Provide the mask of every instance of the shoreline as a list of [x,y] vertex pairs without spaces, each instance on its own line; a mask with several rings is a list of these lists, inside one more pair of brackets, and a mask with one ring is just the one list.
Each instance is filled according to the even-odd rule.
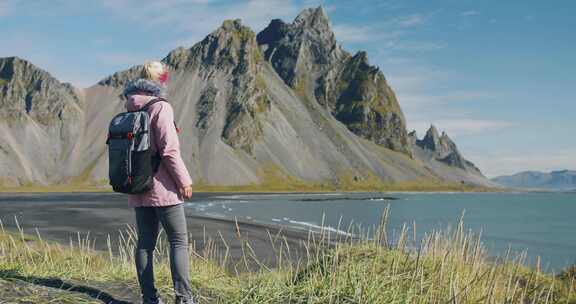
[[[237,221],[226,218],[206,218],[186,208],[187,219],[192,248],[191,254],[193,281],[200,295],[216,299],[212,303],[235,303],[252,295],[262,289],[256,296],[262,298],[280,292],[290,298],[295,290],[302,290],[301,298],[311,296],[305,291],[321,287],[327,290],[356,290],[359,283],[366,283],[363,288],[376,293],[383,290],[370,282],[399,281],[398,285],[391,287],[409,295],[411,290],[421,290],[420,286],[432,286],[438,277],[451,278],[456,274],[460,287],[478,279],[484,280],[470,287],[483,295],[492,290],[491,286],[522,283],[535,295],[543,295],[554,287],[555,298],[571,298],[569,270],[563,271],[564,277],[556,276],[525,264],[514,257],[502,259],[484,255],[484,248],[479,245],[479,236],[461,229],[429,236],[420,254],[416,256],[408,241],[390,244],[383,249],[380,238],[365,242],[357,242],[354,237],[300,231],[281,225]],[[95,292],[94,300],[104,293],[120,303],[131,303],[139,300],[130,252],[133,238],[128,234],[124,241],[108,247],[119,251],[106,252],[107,237],[133,221],[133,211],[128,207],[125,196],[113,193],[55,194],[0,194],[0,219],[2,223],[0,246],[7,255],[9,263],[0,280],[0,297],[17,299],[20,295],[12,290],[16,287],[26,286],[29,294],[43,293],[45,298],[83,296],[90,295],[79,290],[86,288]],[[165,293],[170,292],[169,263],[165,239],[158,246],[159,285]],[[207,200],[217,196],[235,195],[237,193],[196,193],[196,199]],[[434,289],[446,293],[448,299],[452,297],[452,278],[446,288],[439,285]],[[369,279],[356,281],[338,280],[350,276]],[[406,285],[398,277],[404,275],[413,285]],[[419,276],[427,277],[425,282],[409,279]],[[484,273],[495,273],[489,278],[485,278]],[[43,267],[38,267],[38,261],[44,261]],[[68,287],[77,285],[79,289],[72,290]],[[281,286],[270,291],[269,286]],[[37,230],[42,239],[34,236]],[[30,247],[36,253],[30,256]],[[531,283],[536,276],[538,284]],[[73,300],[68,303],[81,303]]]
[[[203,185],[205,184],[193,185],[193,189],[194,193],[261,193],[276,193],[280,194],[301,193],[347,193],[370,192],[457,192],[465,193],[502,192],[519,191],[515,189],[466,185],[447,183],[442,184],[409,182],[404,183],[396,183],[365,187],[324,187],[313,185],[295,187],[288,185],[282,187],[263,185],[223,186]],[[103,193],[113,193],[112,189],[107,185],[83,184],[69,184],[41,185],[29,184],[21,186],[6,186],[0,185],[0,193],[82,193],[86,192]]]
[[[107,250],[106,243],[109,234],[114,248],[120,231],[125,231],[128,225],[134,226],[134,217],[132,208],[128,207],[125,195],[115,193],[86,192],[82,193],[62,193],[49,195],[45,193],[0,193],[0,220],[3,226],[12,231],[18,232],[18,226],[23,227],[27,235],[35,236],[37,227],[41,237],[66,245],[80,237],[89,235],[97,250]],[[260,221],[231,214],[223,214],[214,216],[197,212],[194,208],[185,208],[192,245],[197,251],[201,251],[207,246],[217,246],[220,251],[228,249],[232,259],[236,259],[242,256],[242,242],[247,241],[254,247],[257,254],[265,259],[274,258],[269,252],[272,248],[269,236],[279,234],[287,238],[292,248],[300,247],[302,241],[308,240],[310,234],[316,234],[320,231],[330,231],[331,227],[313,227],[309,222],[301,222],[305,225],[278,221]],[[235,192],[196,192],[191,201],[200,204],[209,201],[213,198],[239,195]],[[335,238],[355,238],[343,230],[329,232]],[[287,194],[282,192],[261,193],[257,192],[247,192],[240,195],[260,195]],[[296,194],[324,195],[322,193],[292,192]],[[329,196],[335,193],[323,193]],[[237,229],[240,228],[240,239]]]
[[[127,231],[128,225],[135,227],[133,210],[128,205],[125,196],[112,193],[86,193],[89,197],[74,201],[83,193],[70,193],[65,196],[71,200],[48,201],[44,198],[35,199],[35,196],[43,193],[29,193],[25,196],[20,193],[0,193],[0,224],[6,231],[19,233],[21,228],[24,234],[34,237],[39,237],[66,246],[88,238],[96,251],[108,250],[108,237],[110,237],[112,250],[117,249],[120,239],[120,234]],[[243,256],[244,244],[249,243],[257,258],[264,264],[273,264],[276,258],[275,243],[286,241],[293,251],[293,258],[296,259],[302,255],[304,249],[302,245],[308,238],[309,231],[297,229],[284,225],[278,225],[230,219],[209,217],[196,214],[192,210],[185,208],[191,247],[197,252],[202,252],[208,248],[214,251],[216,259],[223,259],[226,251],[232,263],[241,260]],[[208,199],[212,197],[225,195],[230,193],[213,192],[215,193],[195,193],[197,199]],[[276,237],[276,242],[270,239]]]

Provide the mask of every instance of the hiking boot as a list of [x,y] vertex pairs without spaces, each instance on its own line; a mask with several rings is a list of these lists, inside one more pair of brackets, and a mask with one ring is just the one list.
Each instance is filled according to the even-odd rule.
[[193,298],[176,297],[175,302],[175,304],[196,304],[196,303]]
[[[142,304],[164,304],[164,302],[158,297],[154,297],[156,298],[143,298]],[[184,303],[186,303],[185,301]]]

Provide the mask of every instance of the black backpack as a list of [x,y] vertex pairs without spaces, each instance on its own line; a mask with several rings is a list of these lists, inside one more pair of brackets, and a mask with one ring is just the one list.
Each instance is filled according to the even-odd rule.
[[150,101],[140,109],[136,111],[130,111],[117,114],[110,123],[107,142],[109,153],[109,178],[110,184],[115,192],[131,194],[143,193],[151,189],[153,182],[153,177],[159,167],[161,158],[158,152],[152,155],[151,142],[152,132],[150,128],[150,116],[147,111],[150,106],[156,102],[165,101],[163,98],[157,98]]

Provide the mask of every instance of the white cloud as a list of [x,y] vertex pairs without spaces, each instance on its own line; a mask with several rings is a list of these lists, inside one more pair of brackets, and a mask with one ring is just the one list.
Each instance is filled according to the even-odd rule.
[[547,172],[556,170],[571,169],[576,170],[576,150],[550,150],[524,151],[500,153],[470,153],[467,157],[482,169],[484,174],[489,177],[514,174],[522,171],[531,170],[542,171]]
[[[513,126],[513,123],[506,121],[494,120],[477,116],[473,113],[462,111],[462,108],[466,108],[466,103],[475,102],[485,102],[496,97],[497,95],[489,92],[475,91],[462,91],[454,90],[440,95],[418,90],[408,89],[396,90],[399,102],[406,116],[409,129],[414,129],[420,134],[424,134],[430,125],[433,124],[437,127],[446,131],[450,136],[455,137],[466,135],[474,135],[499,130]],[[423,80],[416,78],[407,80],[405,85],[411,86],[410,82],[417,84]]]
[[356,26],[344,24],[340,24],[333,27],[336,37],[339,42],[345,43],[366,42],[373,40],[374,33],[371,27],[363,26]]
[[339,42],[346,43],[379,43],[379,47],[382,49],[398,51],[426,51],[435,50],[445,47],[439,42],[412,41],[404,38],[419,26],[428,22],[439,11],[435,11],[427,14],[421,13],[417,13],[399,17],[379,22],[373,22],[369,25],[355,24],[334,24],[333,29]]
[[384,48],[392,50],[409,51],[429,51],[436,50],[444,48],[444,45],[436,42],[429,42],[407,41],[402,41],[397,40],[393,41],[389,41],[383,45]]
[[480,12],[475,10],[466,10],[468,11],[464,11],[460,13],[460,16],[465,17],[475,16],[480,15]]
[[424,134],[431,124],[435,125],[438,129],[446,131],[447,134],[452,137],[456,137],[466,135],[471,135],[495,131],[510,127],[514,125],[513,123],[505,121],[474,119],[461,118],[459,119],[440,119],[429,121],[416,121],[412,122],[408,121],[408,127],[417,131],[418,134]]
[[104,0],[103,5],[122,18],[128,17],[143,26],[151,27],[168,26],[186,36],[177,41],[187,47],[199,41],[219,26],[225,19],[242,19],[243,23],[257,31],[263,28],[274,18],[293,18],[300,8],[291,0],[259,0],[239,1],[232,4],[222,5],[218,1],[202,0],[191,1],[177,0],[160,1],[154,0],[143,1],[137,0]]
[[391,69],[387,73],[387,78],[396,93],[399,102],[407,119],[408,128],[416,130],[419,135],[424,134],[431,124],[447,132],[450,136],[454,137],[479,134],[499,130],[513,126],[511,122],[495,120],[491,118],[478,116],[473,112],[466,111],[468,105],[472,103],[481,103],[490,102],[498,98],[499,93],[483,90],[461,89],[450,88],[439,90],[439,87],[445,87],[453,78],[463,77],[454,71],[427,66],[415,60],[403,59],[390,62],[385,61],[384,65]]
[[427,16],[420,14],[412,14],[412,15],[404,17],[401,18],[397,20],[398,25],[401,27],[412,27],[424,24],[428,20],[429,16]]
[[380,41],[386,39],[397,39],[402,33],[398,31],[387,32],[387,31],[380,30],[376,27],[370,26],[359,26],[347,24],[338,24],[333,26],[334,32],[338,41],[342,43],[354,43],[371,42],[375,42]]
[[445,107],[450,104],[456,102],[481,101],[494,98],[497,94],[492,92],[478,90],[460,89],[441,90],[442,93],[437,93],[439,86],[449,82],[456,77],[462,77],[455,72],[435,67],[431,67],[409,58],[400,58],[400,60],[384,60],[384,66],[388,67],[387,76],[388,81],[395,91],[401,106],[410,115],[416,113],[420,115],[430,109],[436,109]]
[[[397,90],[400,102],[403,107],[410,110],[418,110],[422,112],[423,108],[445,106],[455,102],[461,103],[469,101],[481,101],[491,99],[495,97],[495,94],[489,92],[473,91],[461,91],[455,90],[451,92],[447,92],[441,95],[434,94],[423,92],[416,92],[401,90]],[[422,81],[421,79],[415,78],[403,80],[407,82],[411,81],[415,84]],[[407,83],[406,85],[411,85]]]

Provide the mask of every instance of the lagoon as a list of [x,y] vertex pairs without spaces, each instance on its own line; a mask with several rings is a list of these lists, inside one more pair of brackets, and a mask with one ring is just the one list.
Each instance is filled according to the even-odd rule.
[[417,241],[435,229],[444,229],[450,226],[454,227],[463,213],[465,228],[481,234],[484,245],[492,256],[503,256],[510,247],[513,254],[519,254],[525,250],[528,255],[528,262],[533,267],[537,256],[541,257],[542,269],[551,272],[556,272],[576,262],[576,194],[572,193],[338,193],[316,194],[301,194],[244,194],[224,195],[196,200],[187,204],[196,214],[211,217],[233,219],[240,221],[289,226],[294,229],[309,229],[316,230],[323,226],[340,233],[367,231],[377,225],[386,206],[390,205],[389,232],[397,235],[405,222],[411,230],[415,222]]

